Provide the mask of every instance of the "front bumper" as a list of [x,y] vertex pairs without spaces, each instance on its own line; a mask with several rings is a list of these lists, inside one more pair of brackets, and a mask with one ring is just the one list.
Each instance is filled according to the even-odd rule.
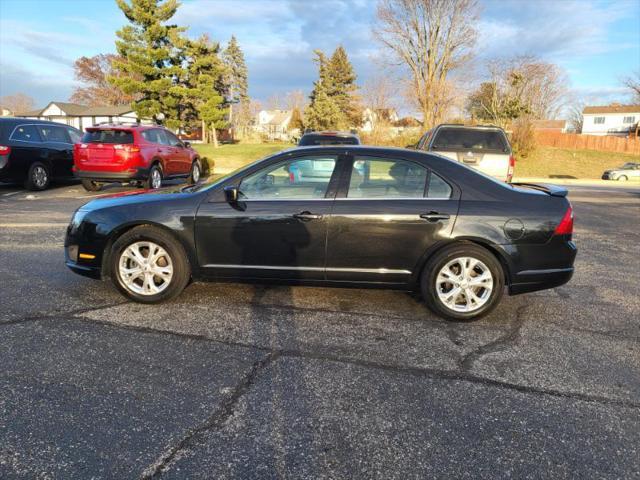
[[94,265],[87,264],[83,264],[79,263],[77,259],[71,258],[70,252],[70,248],[76,247],[76,256],[77,254],[77,245],[65,245],[65,263],[67,267],[75,273],[91,278],[96,279],[102,279],[101,268]]
[[147,180],[149,173],[149,169],[140,167],[134,169],[130,169],[120,172],[108,172],[100,171],[80,170],[76,169],[74,173],[78,178],[101,182],[117,182],[140,181]]

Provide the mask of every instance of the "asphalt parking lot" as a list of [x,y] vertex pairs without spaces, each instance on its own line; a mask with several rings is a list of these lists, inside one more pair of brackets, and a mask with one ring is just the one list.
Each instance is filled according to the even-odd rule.
[[476,323],[447,323],[428,312],[417,295],[392,291],[194,283],[176,301],[154,307],[127,302],[108,284],[77,276],[64,267],[62,246],[66,225],[73,211],[93,195],[70,183],[36,194],[8,184],[0,187],[0,478],[433,478],[640,478],[640,187],[569,187],[576,217],[577,273],[569,284],[550,291],[504,298],[496,312]]

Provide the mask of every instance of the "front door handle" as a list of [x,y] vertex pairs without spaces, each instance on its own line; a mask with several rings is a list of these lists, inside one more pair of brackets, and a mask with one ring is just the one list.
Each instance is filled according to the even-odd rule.
[[303,211],[302,213],[296,214],[293,215],[294,218],[299,219],[305,221],[313,220],[322,218],[322,215],[318,214],[313,214],[307,211]]
[[420,215],[420,218],[424,219],[430,222],[436,222],[444,220],[448,220],[451,216],[448,214],[441,214],[437,212],[433,211],[429,212],[429,213]]

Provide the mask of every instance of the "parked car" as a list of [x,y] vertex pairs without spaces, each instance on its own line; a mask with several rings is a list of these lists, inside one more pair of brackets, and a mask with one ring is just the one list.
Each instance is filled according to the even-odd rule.
[[417,145],[418,149],[437,153],[462,163],[503,181],[510,182],[514,173],[515,161],[509,141],[506,134],[501,128],[493,126],[470,126],[447,124],[442,124],[425,133]]
[[299,146],[337,145],[358,145],[361,143],[359,138],[355,133],[332,131],[318,131],[316,132],[309,132],[304,134],[298,143]]
[[640,163],[629,162],[617,168],[605,171],[602,176],[602,179],[607,180],[627,181],[630,180],[640,180]]
[[[131,300],[153,304],[177,296],[192,279],[384,287],[398,289],[419,289],[431,310],[448,319],[467,320],[485,315],[497,305],[506,286],[512,295],[560,286],[572,278],[576,248],[572,240],[573,216],[566,189],[554,186],[503,183],[447,158],[414,150],[370,147],[336,146],[291,149],[254,163],[216,181],[159,193],[136,193],[95,199],[81,207],[73,216],[65,238],[66,265],[73,271],[93,278],[110,277],[118,290]],[[322,180],[291,177],[290,170],[300,162],[322,163]]]
[[139,184],[148,189],[156,189],[161,187],[163,178],[188,178],[190,182],[197,183],[201,176],[202,166],[197,152],[191,148],[189,142],[182,142],[171,131],[159,126],[131,124],[116,124],[114,125],[101,125],[88,128],[81,141],[74,146],[74,172],[80,178],[85,189],[89,191],[99,190],[104,183],[114,182]]
[[0,118],[0,181],[23,182],[26,188],[30,190],[45,190],[53,179],[73,179],[73,143],[80,140],[82,133],[73,127],[53,122],[18,118]]

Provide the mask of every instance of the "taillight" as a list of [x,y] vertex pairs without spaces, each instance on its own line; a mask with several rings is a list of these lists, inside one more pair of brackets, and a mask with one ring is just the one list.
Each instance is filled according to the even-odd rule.
[[113,145],[114,150],[122,150],[129,153],[136,153],[140,152],[140,148],[136,146],[127,144],[117,144]]
[[565,214],[560,222],[557,226],[554,232],[554,235],[572,235],[573,231],[573,211],[570,205]]
[[509,164],[507,176],[507,182],[511,182],[513,177],[515,164],[515,157],[512,155],[510,155],[509,160]]
[[0,145],[0,155],[8,155],[11,151],[11,147],[7,146],[4,146]]

